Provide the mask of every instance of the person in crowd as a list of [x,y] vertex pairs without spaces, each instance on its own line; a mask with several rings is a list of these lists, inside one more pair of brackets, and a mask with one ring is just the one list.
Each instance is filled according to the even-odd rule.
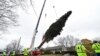
[[77,56],[87,56],[86,52],[86,48],[84,47],[85,46],[80,43],[78,43],[77,45],[76,43],[75,50],[77,52]]
[[92,48],[95,52],[96,56],[100,56],[100,43],[97,42],[99,41],[94,41],[93,46],[92,44]]

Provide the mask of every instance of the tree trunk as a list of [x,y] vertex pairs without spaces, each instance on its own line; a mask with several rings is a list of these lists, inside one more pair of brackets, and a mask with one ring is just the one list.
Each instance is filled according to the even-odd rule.
[[43,39],[41,43],[38,47],[39,50],[45,42],[46,39]]

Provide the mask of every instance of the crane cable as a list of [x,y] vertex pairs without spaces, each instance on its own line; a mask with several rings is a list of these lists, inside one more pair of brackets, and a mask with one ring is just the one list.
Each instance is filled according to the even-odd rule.
[[57,13],[54,5],[53,8],[55,12],[57,18],[58,18]]
[[55,3],[54,0],[51,1],[54,1],[50,4],[54,4],[53,5],[52,7],[57,18],[58,20],[57,10],[56,12],[55,4],[53,3]]
[[32,0],[30,0],[30,3],[32,7],[37,18],[38,18],[38,16],[35,9],[34,8],[34,4],[33,6]]

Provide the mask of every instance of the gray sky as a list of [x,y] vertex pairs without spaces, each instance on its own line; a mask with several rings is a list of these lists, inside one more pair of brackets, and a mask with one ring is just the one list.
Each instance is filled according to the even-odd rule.
[[[36,34],[35,46],[37,46],[41,43],[42,37],[45,32],[52,23],[54,22],[60,17],[67,12],[67,11],[72,10],[72,15],[71,15],[66,23],[65,27],[64,27],[62,32],[60,36],[65,36],[69,34],[70,34],[76,37],[81,38],[85,38],[92,39],[92,38],[100,36],[100,24],[99,26],[100,18],[100,0],[47,0],[46,5],[44,9],[43,14],[40,21],[40,25],[39,26],[37,36]],[[21,41],[21,45],[23,45],[25,47],[29,47],[31,43],[31,39],[33,35],[36,24],[38,19],[34,13],[33,8],[32,10],[32,6],[31,8],[29,4],[27,7],[28,8],[26,13],[24,10],[23,10],[19,8],[18,10],[17,8],[17,12],[19,15],[19,19],[18,19],[20,26],[18,27],[12,28],[10,29],[10,33],[5,34],[2,36],[0,37],[3,37],[1,41],[0,39],[0,44],[4,43],[4,45],[0,46],[0,48],[4,48],[6,45],[7,44],[11,42],[9,41],[16,39],[18,40],[20,37],[20,36],[22,37]],[[38,16],[39,16],[40,11],[44,0],[34,0],[33,3],[34,3],[34,7],[36,11]],[[52,46],[54,45],[51,40],[51,42],[45,44],[44,47],[48,46]],[[55,6],[55,9],[52,7]],[[45,15],[45,14],[47,14],[46,18]],[[57,15],[55,14],[57,13]],[[55,12],[56,10],[56,13]]]

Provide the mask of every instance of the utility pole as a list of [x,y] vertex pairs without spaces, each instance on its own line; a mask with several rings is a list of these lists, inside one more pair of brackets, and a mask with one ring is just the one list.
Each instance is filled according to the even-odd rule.
[[17,49],[17,51],[20,46],[21,37],[20,37],[18,42]]
[[40,20],[42,14],[46,1],[47,0],[44,0],[44,2],[39,16],[37,24],[35,29],[34,32],[31,44],[30,49],[31,49],[31,51],[34,46],[35,38],[37,32],[38,32],[37,28],[38,30],[38,27]]

